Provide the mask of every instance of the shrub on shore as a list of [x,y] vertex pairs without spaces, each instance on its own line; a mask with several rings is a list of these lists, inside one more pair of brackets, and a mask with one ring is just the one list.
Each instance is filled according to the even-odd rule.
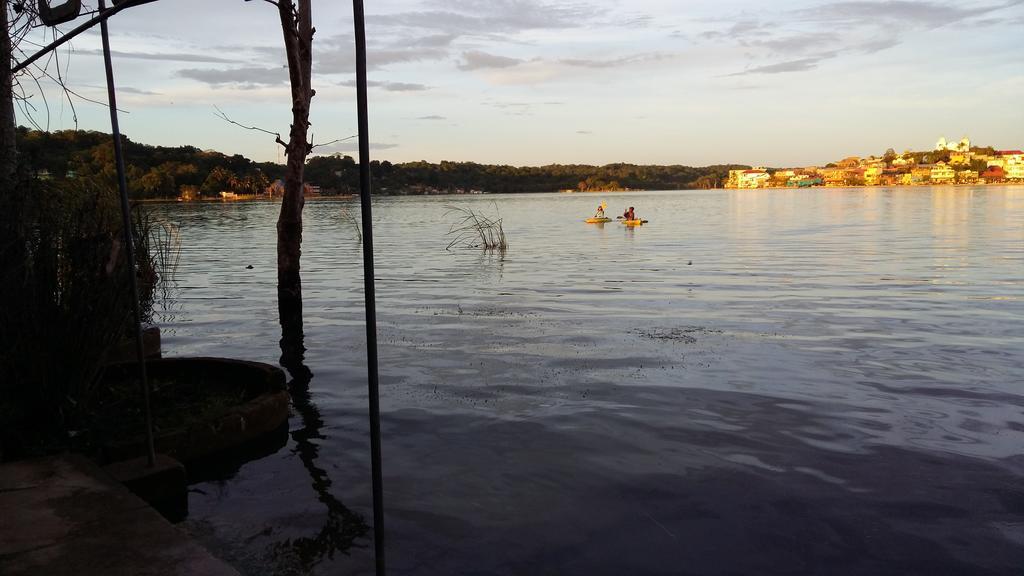
[[160,268],[172,256],[152,250],[153,243],[164,244],[151,217],[134,208],[136,262],[134,268],[125,264],[119,206],[116,191],[92,181],[64,181],[60,187],[23,177],[16,189],[0,192],[0,339],[0,459],[8,459],[66,448],[88,428],[92,400],[107,349],[127,334],[134,321],[129,284],[131,267],[138,276],[145,321],[150,319],[155,290],[160,281]]

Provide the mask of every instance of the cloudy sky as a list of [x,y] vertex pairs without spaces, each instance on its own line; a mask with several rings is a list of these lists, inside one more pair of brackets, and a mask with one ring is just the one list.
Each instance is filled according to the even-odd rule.
[[[887,147],[925,149],[942,136],[1004,148],[1024,146],[1024,0],[851,0],[847,1],[657,0],[366,0],[372,157],[394,161],[459,160],[522,165],[622,162],[699,165],[731,162],[779,166],[821,164],[849,154],[881,154]],[[276,9],[267,3],[236,0],[163,0],[124,12],[110,22],[123,131],[136,141],[165,145],[189,144],[262,160],[282,159],[272,137],[238,128],[215,118],[216,106],[237,121],[287,133],[290,101]],[[320,143],[356,133],[351,4],[343,0],[315,0],[313,134]],[[104,98],[98,30],[75,41],[68,65],[68,84],[85,97]],[[106,130],[109,125],[104,107],[78,101],[77,122],[80,128]],[[51,93],[49,129],[75,127],[75,116]],[[354,141],[317,150],[353,153]]]

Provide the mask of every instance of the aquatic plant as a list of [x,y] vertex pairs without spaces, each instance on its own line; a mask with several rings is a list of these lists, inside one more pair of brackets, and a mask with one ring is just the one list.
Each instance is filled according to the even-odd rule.
[[449,205],[445,214],[446,219],[454,217],[456,221],[452,224],[447,234],[453,238],[445,249],[449,250],[456,246],[468,248],[481,248],[485,250],[497,250],[503,252],[507,249],[508,245],[502,226],[502,220],[495,205],[496,216],[492,217],[467,207]]
[[348,207],[343,207],[340,214],[342,222],[347,222],[354,230],[356,234],[357,243],[362,243],[362,234],[361,225],[359,219],[350,211]]
[[16,194],[4,194],[0,200],[0,327],[0,409],[0,459],[66,446],[72,436],[87,428],[99,373],[109,347],[132,332],[133,316],[128,274],[138,275],[144,320],[148,320],[163,270],[170,270],[177,257],[169,231],[150,215],[136,211],[134,217],[136,263],[126,266],[122,241],[120,211],[116,193],[111,187],[83,179],[55,185],[22,177]]
[[167,300],[180,259],[181,241],[178,226],[156,215],[155,211],[136,204],[132,209],[133,219],[133,231],[136,247],[136,272],[138,277],[143,320],[152,323],[153,307],[158,300]]

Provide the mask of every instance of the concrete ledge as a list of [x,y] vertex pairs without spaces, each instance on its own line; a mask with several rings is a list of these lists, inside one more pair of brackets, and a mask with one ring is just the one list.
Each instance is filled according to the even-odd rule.
[[154,466],[150,467],[145,457],[115,463],[102,467],[105,472],[155,509],[168,520],[175,522],[182,520],[187,516],[188,506],[186,470],[181,463],[163,454],[156,454]]
[[91,462],[79,456],[62,456],[35,460],[0,465],[0,551],[0,574],[11,576],[47,574],[54,576],[128,574],[144,576],[164,576],[194,574],[217,576],[239,576],[235,570],[216,558]]

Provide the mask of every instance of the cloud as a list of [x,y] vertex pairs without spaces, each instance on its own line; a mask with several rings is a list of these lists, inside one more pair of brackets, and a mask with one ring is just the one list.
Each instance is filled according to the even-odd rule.
[[481,103],[482,105],[495,108],[507,115],[521,116],[532,115],[536,107],[551,106],[562,106],[565,102],[555,101],[529,102],[519,101],[486,101]]
[[[111,57],[117,58],[186,62],[203,63],[240,63],[241,60],[225,58],[201,54],[173,53],[152,53],[130,52],[111,50]],[[103,51],[99,49],[80,49],[75,51],[76,54],[95,56],[103,56]]]
[[527,108],[533,106],[533,103],[523,102],[485,102],[484,105],[490,106],[501,109],[510,109]]
[[[424,84],[400,82],[367,80],[367,86],[370,87],[380,88],[387,91],[401,92],[414,91],[424,91],[431,88]],[[350,87],[356,87],[356,80],[339,81],[339,85]]]
[[987,15],[1010,7],[1024,4],[1024,0],[1012,0],[1002,3],[977,6],[930,0],[921,1],[899,0],[838,0],[800,9],[785,11],[770,18],[761,18],[744,14],[725,28],[703,32],[700,36],[707,40],[726,40],[753,51],[746,56],[754,62],[773,56],[786,58],[780,62],[756,65],[734,75],[783,73],[814,70],[822,60],[849,54],[872,54],[898,46],[908,31],[933,29],[954,24],[975,26],[991,20]]
[[[158,95],[162,95],[161,93],[128,86],[119,86],[117,88],[117,92],[120,93],[140,95],[150,95],[154,96]],[[82,84],[78,87],[96,90],[101,90],[105,92],[107,88],[106,85],[88,84]]]
[[506,115],[517,116],[525,116],[533,114],[534,103],[524,102],[484,102],[483,105],[499,109],[503,113]]
[[483,69],[506,68],[521,64],[524,60],[492,54],[480,51],[473,50],[462,53],[462,62],[458,63],[457,67],[461,70],[467,71]]
[[[449,56],[449,51],[442,45],[417,45],[414,41],[413,45],[391,46],[387,47],[379,46],[367,50],[367,68],[378,69],[391,64],[424,61],[442,60]],[[336,74],[353,73],[355,69],[355,53],[349,37],[336,37],[324,42],[324,47],[314,53],[314,71],[319,74]],[[436,42],[441,40],[435,39],[427,42]]]
[[151,96],[161,95],[161,93],[127,86],[118,86],[116,91],[130,94],[143,95],[153,95]]
[[771,28],[771,24],[767,22],[762,22],[758,20],[749,18],[745,18],[735,22],[728,28],[724,30],[707,31],[702,33],[701,36],[707,39],[734,38],[743,37],[759,30]]
[[415,118],[418,120],[424,120],[435,121],[446,120],[447,118],[443,116],[437,115],[428,115]]
[[376,86],[388,91],[406,92],[407,91],[422,91],[429,90],[430,87],[422,84],[401,82],[378,82],[374,81],[371,85]]
[[[318,154],[329,154],[339,152],[349,152],[358,151],[359,146],[357,141],[346,141],[315,148]],[[371,142],[369,146],[371,151],[390,149],[400,146],[394,143],[379,143]]]
[[[375,32],[368,38],[367,65],[370,69],[385,68],[389,65],[454,60],[458,70],[466,71],[510,69],[525,63],[537,63],[531,70],[525,70],[514,79],[516,83],[542,81],[553,76],[550,69],[560,66],[605,68],[630,64],[645,60],[647,56],[598,59],[570,58],[565,63],[500,55],[494,47],[513,42],[522,45],[524,40],[515,36],[532,31],[575,30],[615,26],[614,28],[650,26],[654,21],[650,15],[635,12],[614,14],[597,3],[536,0],[418,0],[407,4],[413,8],[390,13],[367,15],[367,25]],[[315,54],[314,70],[318,74],[348,74],[354,72],[354,51],[350,34],[343,33],[321,41]]]
[[435,0],[434,4],[442,9],[418,10],[366,16],[367,24],[372,27],[384,26],[431,30],[455,36],[471,35],[475,36],[492,37],[496,34],[512,34],[532,30],[580,28],[606,13],[605,9],[587,3],[553,4],[536,0],[453,0],[443,1]]
[[731,74],[728,76],[738,76],[758,74],[774,74],[806,71],[815,69],[821,61],[835,57],[836,53],[826,53],[819,56],[804,58],[750,68],[740,72]]
[[208,84],[215,87],[228,84],[235,84],[248,87],[280,85],[287,82],[288,76],[287,69],[283,67],[266,68],[256,67],[244,67],[232,69],[184,69],[177,72],[177,76],[194,80]]
[[635,65],[637,64],[668,59],[673,57],[673,55],[662,53],[646,53],[606,59],[588,59],[572,58],[562,59],[557,62],[575,67],[594,68],[610,68]]
[[837,39],[836,34],[823,32],[810,32],[793,34],[788,36],[773,38],[740,39],[740,44],[747,47],[767,49],[770,53],[784,55],[802,53],[817,50],[821,47],[835,43]]
[[433,48],[448,47],[458,36],[450,33],[440,33],[438,34],[432,34],[406,41],[406,46]]
[[891,36],[886,38],[880,38],[861,43],[856,47],[863,52],[869,54],[882,51],[899,45],[901,41],[897,36]]
[[593,133],[592,132],[588,130],[578,130],[577,129],[576,134],[584,135],[588,135]]
[[1012,2],[984,7],[963,6],[927,1],[891,0],[879,1],[853,0],[832,2],[794,11],[793,15],[797,18],[809,22],[855,27],[867,25],[876,25],[880,22],[896,22],[917,27],[935,28],[978,16],[1016,4],[1021,2]]

